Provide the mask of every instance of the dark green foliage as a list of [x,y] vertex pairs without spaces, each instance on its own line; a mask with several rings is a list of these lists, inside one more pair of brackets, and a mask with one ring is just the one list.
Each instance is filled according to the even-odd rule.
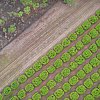
[[100,34],[100,22],[95,28]]
[[91,27],[91,23],[87,20],[83,22],[82,26],[84,30],[87,30]]
[[61,89],[57,89],[54,93],[54,95],[57,97],[55,98],[60,98],[64,95],[64,91]]
[[20,84],[24,83],[27,79],[27,78],[24,74],[19,76],[18,81]]
[[95,98],[90,94],[89,94],[85,96],[84,99],[85,100],[95,100]]
[[84,94],[86,90],[85,86],[83,85],[81,85],[77,87],[76,90],[78,94]]
[[84,71],[83,70],[79,70],[77,73],[77,77],[80,79],[83,79],[86,75]]
[[94,98],[96,98],[100,97],[100,89],[96,88],[94,88],[91,93]]
[[69,80],[70,85],[74,85],[79,81],[77,76],[72,76]]
[[69,53],[65,52],[61,57],[62,61],[64,62],[68,62],[70,60],[70,56]]
[[40,94],[42,95],[46,95],[49,91],[47,86],[43,86],[40,90]]
[[84,50],[82,54],[82,56],[86,59],[90,58],[91,55],[92,57],[92,54],[90,50],[88,49],[86,50]]
[[81,55],[79,56],[74,60],[78,63],[77,64],[81,65],[85,60],[83,56]]
[[69,68],[65,68],[61,71],[61,75],[64,77],[67,77],[70,73],[70,69]]
[[71,88],[70,84],[67,82],[68,83],[64,83],[62,87],[62,89],[65,91],[63,92],[68,92]]
[[69,46],[71,42],[70,41],[68,38],[64,38],[66,39],[63,39],[61,43],[63,46],[64,47],[65,47]]
[[40,63],[44,65],[48,63],[49,61],[48,55],[47,57],[46,55],[40,58]]
[[11,89],[13,89],[13,90],[18,88],[19,84],[20,83],[16,80],[12,82],[11,85]]
[[68,36],[68,37],[70,41],[75,41],[77,38],[77,34],[75,33],[73,33]]
[[99,52],[96,56],[99,61],[100,59],[100,54]]
[[89,50],[91,50],[91,52],[95,53],[96,52],[98,48],[96,44],[94,43],[90,45]]
[[95,57],[90,60],[90,64],[94,67],[96,67],[100,65],[100,61]]
[[61,82],[63,78],[63,76],[59,73],[57,74],[56,75],[54,79],[56,82]]
[[52,59],[53,58],[56,56],[56,52],[53,50],[49,50],[49,52],[47,54],[48,57]]
[[37,77],[33,79],[32,82],[34,86],[39,86],[42,82],[42,80],[38,77]]
[[52,72],[53,74],[56,69],[54,66],[49,66],[47,69],[48,73],[50,73],[51,74]]
[[24,89],[21,89],[18,93],[18,98],[21,99],[25,98],[26,94],[26,93]]
[[83,36],[82,41],[84,45],[86,45],[91,42],[91,37],[90,36],[86,34],[87,35]]
[[54,66],[57,68],[61,67],[63,63],[61,59],[57,59],[54,63]]
[[100,38],[96,40],[96,43],[99,48],[100,48]]
[[9,95],[11,92],[11,88],[8,86],[4,88],[3,91],[4,96],[5,95]]
[[25,71],[25,75],[28,77],[34,76],[32,75],[36,72],[31,68],[29,68]]
[[54,46],[54,51],[58,54],[63,50],[63,46],[60,44],[58,44]]
[[76,34],[79,35],[83,34],[84,32],[84,30],[82,26],[79,26],[76,30]]
[[89,32],[89,36],[93,39],[97,37],[99,33],[97,33],[99,32],[95,30],[97,29],[93,29]]
[[[11,100],[18,100],[20,99],[16,96],[14,96],[9,99]],[[1,99],[0,98],[0,100],[1,100]]]
[[87,88],[91,88],[93,85],[93,83],[91,79],[89,78],[84,81],[84,86]]
[[100,79],[100,75],[99,74],[95,72],[95,74],[94,72],[91,76],[92,81],[95,82],[99,81]]
[[39,71],[42,67],[42,64],[38,61],[34,63],[33,68],[35,71]]
[[86,72],[84,73],[88,73],[87,74],[91,72],[93,68],[92,67],[89,63],[87,64],[83,67],[83,70]]
[[75,46],[71,47],[68,51],[68,53],[72,56],[74,56],[77,52],[77,50]]
[[32,100],[41,100],[41,96],[37,91],[36,93],[34,93],[33,97],[32,95]]
[[53,80],[49,80],[47,83],[47,85],[49,88],[50,89],[51,89],[56,86],[56,82]]
[[100,19],[100,10],[99,8],[96,12],[96,16]]
[[46,80],[48,76],[48,72],[45,70],[41,72],[39,76],[42,80]]
[[75,62],[71,62],[69,68],[72,70],[76,69],[78,66],[78,64],[74,61]]
[[29,83],[31,84],[27,84],[25,87],[25,91],[27,92],[30,92],[34,90],[34,88],[33,84]]
[[79,40],[76,44],[76,46],[77,50],[81,50],[84,46],[82,42],[80,41]]
[[78,100],[79,96],[80,95],[76,92],[71,92],[70,95],[70,99],[73,100]]
[[51,95],[46,99],[49,100],[57,100],[55,96],[56,95]]
[[98,21],[98,17],[94,15],[95,16],[91,16],[89,19],[89,22],[92,24],[96,23]]

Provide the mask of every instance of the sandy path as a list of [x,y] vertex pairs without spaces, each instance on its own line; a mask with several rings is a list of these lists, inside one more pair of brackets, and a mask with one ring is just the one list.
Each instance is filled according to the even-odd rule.
[[[94,4],[95,1],[93,0],[90,1],[84,0],[82,1],[81,1],[78,7],[70,7],[66,6],[59,2],[51,9],[39,20],[34,24],[27,30],[23,33],[16,39],[2,50],[0,53],[0,90],[6,85],[8,84],[16,77],[21,73],[36,60],[50,49],[54,45],[67,35],[66,33],[68,33],[75,29],[75,28],[91,15],[94,14],[95,10],[96,10],[99,8],[100,4]],[[82,5],[83,5],[81,8],[79,7]],[[87,3],[84,5],[82,4]],[[77,11],[74,13],[72,12]],[[22,55],[19,57],[17,56]],[[88,3],[85,2],[87,1]],[[58,8],[60,7],[61,9]],[[69,12],[70,10],[70,14]],[[45,51],[44,49],[45,47]]]

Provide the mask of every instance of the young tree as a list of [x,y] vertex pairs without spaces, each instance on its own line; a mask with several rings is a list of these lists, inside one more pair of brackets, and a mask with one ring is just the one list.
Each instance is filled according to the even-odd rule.
[[84,71],[83,70],[79,70],[77,73],[77,77],[80,79],[83,79],[86,75]]
[[99,52],[96,56],[99,61],[100,59],[100,54]]
[[75,46],[72,46],[68,51],[68,53],[72,56],[73,56],[78,52]]
[[50,89],[54,88],[56,86],[56,82],[53,80],[49,80],[47,83],[47,85],[49,88]]
[[49,66],[47,69],[48,73],[50,74],[55,72],[56,68],[53,66]]
[[48,51],[47,56],[51,59],[55,57],[56,56],[56,52],[53,50],[49,50],[49,53]]
[[63,76],[59,73],[55,75],[57,76],[54,77],[54,79],[56,82],[61,82],[63,78]]
[[10,94],[11,92],[11,88],[8,86],[3,89],[3,94],[6,96]]
[[41,95],[37,92],[36,91],[32,97],[32,100],[40,100],[41,99]]
[[80,95],[76,92],[71,92],[70,95],[70,99],[73,100],[78,100],[79,96]]
[[34,63],[33,68],[35,71],[39,71],[42,67],[42,64],[38,61]]
[[18,88],[19,84],[20,83],[16,80],[12,82],[11,85],[11,89],[15,90],[16,89]]
[[99,48],[100,48],[100,38],[96,40],[96,43]]
[[95,73],[91,75],[91,78],[93,82],[98,82],[96,81],[100,80],[100,76],[96,71]]
[[77,35],[82,35],[84,32],[84,30],[82,26],[80,26],[75,30],[77,31],[75,31]]
[[63,63],[61,59],[57,59],[54,63],[54,67],[57,68],[61,67]]
[[24,74],[19,76],[18,81],[20,84],[24,83],[27,79],[27,78]]
[[95,28],[100,34],[100,22]]
[[92,24],[96,23],[98,21],[98,17],[94,15],[95,16],[91,16],[89,19],[89,22]]
[[48,76],[48,72],[45,70],[41,72],[39,76],[42,80],[46,80]]
[[0,100],[3,100],[3,96],[0,92]]
[[61,75],[64,77],[67,77],[70,73],[70,69],[69,68],[65,68],[61,71]]
[[84,99],[85,100],[95,100],[95,98],[90,94],[89,94],[85,96]]
[[77,38],[77,34],[75,33],[71,33],[68,37],[71,42],[76,40]]
[[100,89],[96,88],[94,88],[91,93],[94,98],[96,98],[100,97]]
[[78,64],[74,61],[72,62],[70,62],[70,64],[69,68],[72,70],[76,69],[78,66]]
[[91,23],[87,20],[83,22],[82,26],[84,30],[87,30],[91,27]]
[[70,45],[71,41],[67,38],[66,38],[64,39],[63,39],[61,43],[63,46],[64,47],[66,47]]
[[96,12],[96,16],[100,19],[100,10],[99,8]]
[[26,94],[26,93],[24,89],[21,89],[18,93],[18,98],[21,99],[25,98]]
[[65,91],[63,92],[68,92],[71,88],[70,84],[67,82],[68,83],[64,83],[62,87],[62,89]]
[[44,96],[45,95],[49,92],[49,91],[47,86],[43,86],[40,90],[40,94]]
[[[16,96],[14,96],[9,99],[11,100],[18,100],[20,99]],[[0,100],[1,100],[1,99],[0,98]]]
[[98,48],[96,44],[94,43],[90,45],[89,50],[93,53],[95,53],[96,52]]
[[76,46],[77,50],[81,50],[84,46],[82,42],[80,41],[78,41],[75,46]]
[[27,84],[25,87],[25,91],[27,92],[30,92],[34,90],[34,88],[33,84],[29,83],[31,84]]
[[51,95],[46,99],[49,100],[57,100],[55,96],[56,95]]
[[84,94],[86,90],[85,86],[83,85],[81,85],[77,87],[76,90],[78,94]]

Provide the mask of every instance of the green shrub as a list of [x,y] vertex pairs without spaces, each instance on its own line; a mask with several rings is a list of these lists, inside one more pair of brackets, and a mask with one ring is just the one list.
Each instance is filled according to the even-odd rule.
[[96,56],[99,61],[100,59],[100,54],[99,52]]
[[36,91],[32,97],[32,100],[40,100],[41,99],[41,95],[37,92]]
[[86,34],[87,35],[83,36],[82,41],[84,45],[86,45],[91,42],[91,37],[90,36]]
[[71,47],[68,51],[68,53],[72,56],[73,56],[78,52],[75,46]]
[[100,38],[96,40],[96,43],[99,48],[100,46]]
[[82,65],[80,64],[84,63],[85,60],[83,56],[81,55],[79,56],[74,60],[78,63],[76,64]]
[[56,95],[51,95],[46,99],[49,100],[57,100],[55,96]]
[[88,73],[87,74],[91,72],[93,68],[92,67],[88,62],[83,68],[83,70],[86,72],[84,73]]
[[98,89],[100,89],[100,83],[98,86]]
[[19,11],[17,14],[18,17],[22,17],[24,13],[23,11]]
[[64,83],[62,87],[62,89],[65,91],[63,92],[68,92],[71,88],[70,84],[67,82],[68,83]]
[[42,80],[38,77],[37,77],[32,80],[32,84],[35,86],[39,86],[42,82]]
[[49,61],[48,55],[47,57],[46,55],[40,58],[40,63],[44,65],[48,63]]
[[96,72],[92,74],[91,77],[92,81],[95,82],[99,81],[100,79],[100,75]]
[[24,13],[29,15],[31,11],[31,10],[30,6],[26,6],[24,9]]
[[53,50],[49,50],[49,52],[47,54],[48,57],[52,59],[53,58],[56,56],[56,52]]
[[77,73],[77,77],[80,79],[83,79],[86,75],[84,71],[83,70],[79,70]]
[[42,64],[38,61],[34,63],[33,68],[35,71],[39,71],[42,67]]
[[100,19],[100,10],[99,8],[96,12],[96,16]]
[[3,96],[0,92],[0,100],[3,100]]
[[49,91],[47,86],[43,86],[40,90],[40,94],[42,95],[46,95]]
[[91,55],[92,57],[92,54],[90,50],[88,49],[87,49],[83,51],[82,56],[86,59],[90,58]]
[[85,86],[83,85],[81,85],[77,87],[76,90],[78,94],[84,94],[86,90]]
[[91,93],[92,94],[94,98],[96,98],[100,97],[100,89],[96,88],[94,88]]
[[11,92],[11,88],[8,86],[4,88],[3,91],[4,96],[5,95],[9,95]]
[[21,89],[18,93],[18,98],[21,99],[25,98],[26,94],[26,93],[24,89]]
[[61,89],[57,89],[54,93],[54,95],[57,97],[55,98],[60,98],[64,95],[64,91]]
[[50,73],[51,74],[52,72],[53,74],[56,69],[54,66],[49,66],[47,69],[48,73]]
[[19,84],[20,83],[16,80],[12,82],[11,85],[11,89],[15,90],[16,89],[18,88]]
[[78,66],[78,64],[74,61],[72,62],[70,62],[70,64],[69,68],[72,70],[76,69]]
[[77,34],[75,33],[73,33],[68,36],[68,37],[70,41],[75,41],[77,38]]
[[89,78],[84,81],[84,86],[87,88],[91,88],[93,85],[93,83],[91,79]]
[[71,100],[69,98],[65,98],[64,100]]
[[94,67],[96,67],[100,65],[100,61],[95,57],[91,59],[89,63]]
[[100,34],[100,22],[95,28]]
[[27,78],[24,74],[19,76],[18,81],[20,84],[24,83],[27,79]]
[[31,84],[27,84],[25,87],[25,91],[27,92],[30,92],[34,90],[34,88],[33,84],[29,83]]
[[73,100],[78,100],[79,96],[80,95],[76,92],[71,92],[70,95],[70,99]]
[[98,17],[94,15],[95,16],[91,16],[89,19],[89,22],[92,24],[96,23],[98,21]]
[[59,73],[55,75],[57,76],[54,77],[54,79],[56,82],[61,82],[63,78],[63,76]]
[[41,72],[39,76],[42,80],[46,80],[48,76],[48,72],[45,70]]
[[94,43],[90,45],[89,50],[91,50],[91,52],[95,53],[97,50],[98,49],[96,44]]
[[25,72],[25,74],[28,78],[32,76],[34,76],[32,75],[36,72],[31,68],[28,68]]
[[58,44],[54,46],[54,51],[58,54],[63,50],[63,46],[60,44]]
[[77,35],[80,35],[84,33],[84,30],[82,26],[80,26],[75,30],[77,31],[75,31]]
[[0,18],[0,26],[3,26],[5,24],[5,20]]
[[95,100],[95,98],[90,94],[89,94],[85,96],[84,99],[85,100]]
[[61,71],[61,75],[64,77],[67,77],[70,73],[70,69],[69,68],[65,68]]
[[32,4],[32,0],[20,0],[20,2],[24,5],[31,5]]
[[16,31],[16,26],[14,25],[10,25],[10,27],[8,29],[8,33],[12,33]]
[[92,29],[89,33],[90,37],[93,39],[97,37],[99,33],[97,33],[99,32],[95,30],[97,29]]
[[[9,99],[11,100],[18,100],[20,99],[16,96],[14,96]],[[1,99],[0,98],[0,100],[1,100]]]
[[50,89],[54,88],[56,86],[56,82],[53,80],[49,80],[47,83],[47,85],[49,88]]
[[63,62],[68,62],[70,60],[70,56],[69,53],[65,52],[66,53],[62,54],[61,58]]
[[69,80],[70,85],[74,85],[79,81],[77,76],[72,76]]
[[83,49],[84,46],[82,42],[80,41],[78,41],[75,46],[76,46],[77,50],[79,50]]
[[54,67],[58,68],[61,67],[63,63],[61,59],[57,59],[54,63]]
[[82,26],[84,30],[87,30],[91,27],[91,23],[87,20],[83,22]]
[[63,39],[61,43],[63,47],[65,47],[69,46],[71,42],[70,41],[68,38],[64,38],[66,39]]

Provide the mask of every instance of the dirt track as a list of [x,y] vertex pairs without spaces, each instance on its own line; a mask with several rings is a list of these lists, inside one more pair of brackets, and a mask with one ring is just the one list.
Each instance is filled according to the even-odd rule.
[[[95,11],[100,8],[100,3],[96,3],[96,0],[84,0],[80,2],[81,3],[77,6],[71,7],[64,5],[63,4],[59,2],[51,9],[40,19],[35,23],[28,29],[24,32],[16,39],[10,44],[3,49],[0,53],[0,89],[1,91],[3,87],[8,84],[21,73],[29,66],[41,56],[46,53],[49,49],[67,35],[66,33],[68,33],[72,31],[80,24],[91,15],[94,14]],[[45,51],[44,49],[45,47]],[[98,1],[100,0],[97,0]]]

